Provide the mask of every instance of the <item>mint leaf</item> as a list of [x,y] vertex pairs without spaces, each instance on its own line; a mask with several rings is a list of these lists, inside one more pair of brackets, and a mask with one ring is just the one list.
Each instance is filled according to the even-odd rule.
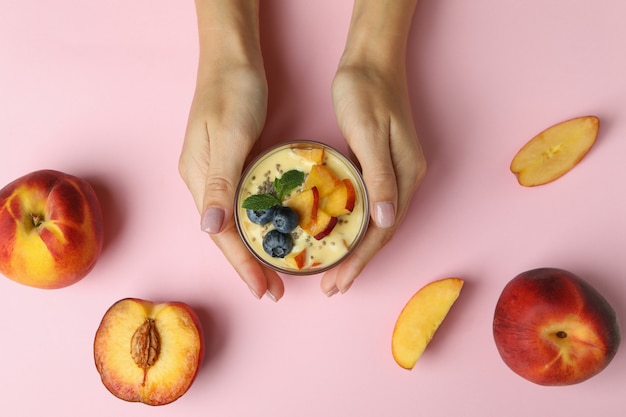
[[277,193],[278,198],[281,202],[285,196],[294,189],[301,185],[304,181],[304,173],[301,171],[295,170],[291,170],[284,173],[281,177],[274,180],[274,187]]
[[301,185],[304,181],[304,173],[297,170],[290,170],[285,173],[279,178],[275,178],[273,185],[276,195],[269,193],[256,194],[248,197],[243,201],[242,206],[245,209],[253,210],[257,211],[261,210],[265,210],[277,205],[282,205],[282,202],[285,196],[294,189]]
[[246,198],[241,206],[245,209],[255,210],[255,211],[268,209],[276,205],[282,204],[280,199],[272,194],[266,193],[268,194],[260,194],[252,195]]

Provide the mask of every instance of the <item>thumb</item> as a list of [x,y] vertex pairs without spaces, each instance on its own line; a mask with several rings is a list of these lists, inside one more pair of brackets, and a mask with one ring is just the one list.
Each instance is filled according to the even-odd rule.
[[234,195],[247,157],[255,141],[249,140],[213,139],[209,138],[210,147],[208,167],[206,173],[202,206],[201,227],[203,231],[212,234],[220,233],[233,216],[234,206]]
[[378,228],[390,228],[395,224],[396,216],[398,194],[397,187],[397,181],[390,152],[389,138],[384,135],[377,137],[373,137],[366,140],[360,140],[357,146],[351,147],[351,151],[358,160],[363,172],[363,178],[366,185],[370,202],[370,210],[372,214],[372,218]]

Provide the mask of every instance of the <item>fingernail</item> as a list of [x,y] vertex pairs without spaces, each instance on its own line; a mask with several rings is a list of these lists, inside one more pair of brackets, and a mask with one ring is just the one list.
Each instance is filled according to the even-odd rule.
[[249,288],[254,297],[258,300],[261,298],[253,289],[254,288],[250,287]]
[[268,289],[265,294],[266,295],[272,300],[272,301],[277,302],[277,299]]
[[341,294],[345,294],[351,287],[354,281],[352,282],[343,289],[341,290]]
[[338,293],[339,289],[335,286],[327,292],[326,291],[326,296],[329,297],[329,298]]
[[380,203],[376,203],[374,207],[374,218],[376,225],[380,228],[387,228],[392,227],[395,221],[395,212],[393,204],[389,202],[384,202]]
[[221,231],[223,221],[225,216],[224,212],[225,211],[218,207],[209,207],[203,214],[201,220],[201,227],[204,232],[213,234]]

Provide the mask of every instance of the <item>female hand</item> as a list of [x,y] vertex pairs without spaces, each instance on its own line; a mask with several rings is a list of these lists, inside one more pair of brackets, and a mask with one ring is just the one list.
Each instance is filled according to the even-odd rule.
[[391,238],[405,216],[412,198],[426,171],[426,162],[416,134],[408,91],[405,66],[406,39],[416,1],[407,0],[394,0],[393,5],[380,0],[356,0],[354,13],[346,48],[333,82],[332,93],[335,112],[339,127],[350,148],[360,163],[370,199],[370,209],[373,220],[363,241],[351,256],[339,266],[329,271],[322,277],[321,290],[328,295],[347,291],[356,277],[373,257]]
[[191,193],[201,217],[201,229],[208,233],[258,299],[267,294],[274,300],[281,298],[284,292],[283,282],[275,272],[261,266],[245,247],[240,239],[234,223],[234,194],[247,158],[264,126],[267,109],[267,86],[258,37],[258,3],[247,0],[218,0],[209,2],[198,0],[196,4],[200,30],[200,56],[197,83],[179,163],[179,172]]

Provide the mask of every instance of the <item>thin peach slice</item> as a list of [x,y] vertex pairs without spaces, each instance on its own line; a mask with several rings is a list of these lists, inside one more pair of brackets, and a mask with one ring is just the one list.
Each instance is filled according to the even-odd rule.
[[396,322],[392,336],[392,354],[397,364],[406,369],[412,369],[432,339],[435,333],[447,315],[450,309],[457,299],[464,283],[461,278],[446,278],[429,283],[416,292],[407,303],[401,312]]
[[513,159],[510,166],[511,172],[515,174],[520,185],[528,187],[542,185],[553,181],[562,176],[576,166],[592,147],[596,140],[599,129],[599,119],[595,116],[584,116],[565,121],[552,126],[535,136],[520,149]]

